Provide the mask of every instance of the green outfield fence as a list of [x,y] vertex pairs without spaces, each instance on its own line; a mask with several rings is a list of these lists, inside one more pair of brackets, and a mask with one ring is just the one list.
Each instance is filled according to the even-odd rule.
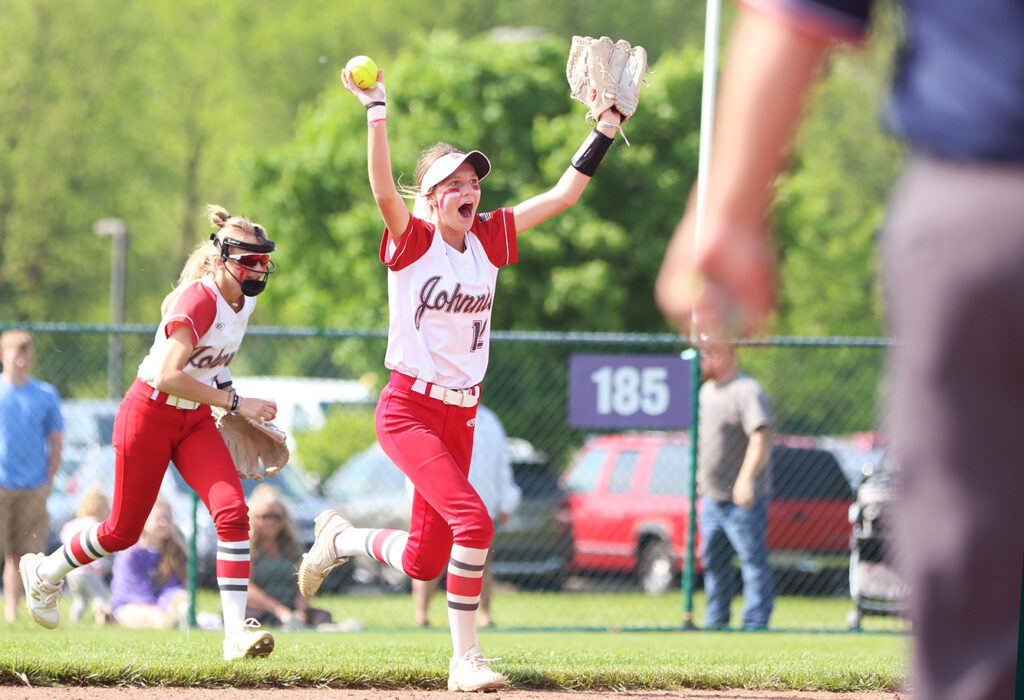
[[[703,598],[699,557],[689,556],[698,528],[692,527],[692,431],[681,427],[651,430],[611,426],[599,429],[571,423],[570,358],[589,355],[682,366],[694,386],[693,351],[675,334],[492,332],[490,364],[482,401],[499,416],[510,439],[506,448],[524,499],[496,536],[492,556],[496,575],[495,608],[504,596],[537,596],[536,608],[549,612],[509,623],[513,627],[627,629],[701,626]],[[887,340],[870,338],[774,338],[738,344],[739,366],[762,383],[772,401],[777,435],[772,461],[775,494],[769,515],[769,542],[777,594],[776,617],[808,630],[841,630],[876,621],[887,629],[901,629],[898,613],[905,597],[888,550],[888,485],[877,473],[886,469],[884,435],[877,429]],[[408,493],[399,471],[374,447],[374,404],[385,379],[385,331],[252,327],[230,368],[240,392],[278,401],[281,426],[290,431],[293,451],[292,467],[271,483],[284,491],[298,538],[308,545],[313,519],[322,508],[335,507],[358,526],[403,528],[408,522]],[[35,376],[54,385],[61,395],[65,424],[65,455],[48,503],[52,533],[41,549],[55,548],[61,524],[73,517],[84,492],[92,485],[112,494],[114,458],[110,432],[118,402],[153,340],[154,325],[0,324],[0,329],[25,328],[34,334],[36,349]],[[368,629],[407,629],[413,625],[411,605],[394,605],[399,597],[408,598],[408,580],[357,557],[328,576],[323,592],[343,596],[345,609]],[[183,534],[191,540],[195,577],[201,587],[213,587],[213,527],[202,507],[193,521],[193,496],[171,469],[163,487]],[[643,373],[624,373],[606,386],[605,403],[621,400],[624,416],[659,403],[656,385],[649,397]],[[829,615],[786,616],[814,598],[832,601]],[[866,473],[871,474],[871,504],[856,495]],[[441,622],[445,613],[436,601],[431,614]],[[697,408],[689,394],[676,405]],[[605,595],[608,605],[591,604]]]

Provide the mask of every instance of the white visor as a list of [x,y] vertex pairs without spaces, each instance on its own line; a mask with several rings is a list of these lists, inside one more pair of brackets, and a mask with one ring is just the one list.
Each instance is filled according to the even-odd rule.
[[476,172],[478,180],[484,179],[489,172],[491,167],[488,158],[481,152],[475,150],[468,153],[450,153],[440,157],[432,164],[424,176],[420,188],[420,194],[425,195],[436,185],[447,178],[466,161],[470,162]]

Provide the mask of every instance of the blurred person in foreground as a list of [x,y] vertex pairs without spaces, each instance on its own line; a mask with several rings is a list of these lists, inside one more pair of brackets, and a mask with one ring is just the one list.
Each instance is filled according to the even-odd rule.
[[[69,616],[72,622],[79,622],[83,617],[86,610],[91,608],[94,624],[105,625],[108,619],[110,591],[107,581],[110,570],[110,559],[104,558],[69,572],[66,578],[71,602]],[[76,513],[76,517],[66,522],[61,528],[60,539],[62,543],[68,544],[84,530],[97,524],[108,516],[110,508],[108,499],[98,486],[93,485],[86,490]]]
[[729,627],[731,602],[735,594],[734,556],[739,557],[743,586],[742,628],[748,630],[766,629],[773,609],[774,588],[766,541],[768,515],[771,487],[768,465],[771,448],[771,409],[767,396],[759,383],[737,367],[734,347],[719,339],[705,338],[699,346],[701,373],[705,380],[699,391],[698,483],[701,501],[700,525],[702,536],[702,558],[706,599],[705,629],[725,629]]
[[[505,448],[506,434],[498,416],[483,405],[478,405],[469,479],[471,485],[475,488],[494,523],[496,532],[507,523],[510,516],[518,506],[522,496],[520,488],[515,483],[509,458]],[[429,627],[428,609],[430,600],[439,587],[440,577],[428,581],[412,580],[412,593],[417,626]],[[493,551],[489,551],[484,564],[480,604],[477,621],[480,627],[489,627],[493,625],[491,614],[491,593],[494,580],[492,566]]]
[[187,557],[184,542],[174,523],[171,507],[167,501],[158,499],[149,514],[137,544],[115,555],[111,583],[111,607],[115,621],[121,626],[138,629],[171,629],[184,622],[189,599],[184,583],[187,579]]
[[60,410],[60,396],[54,387],[31,376],[35,355],[34,337],[27,331],[13,328],[0,334],[0,361],[2,365],[0,376],[0,544],[5,558],[3,578],[6,622],[14,622],[17,618],[17,609],[23,590],[18,571],[18,563],[22,555],[44,547],[49,533],[49,526],[46,502],[51,490],[52,482],[61,462],[64,423]]
[[246,616],[254,618],[263,624],[288,628],[312,627],[333,621],[328,611],[309,607],[309,599],[299,593],[296,581],[296,569],[301,557],[302,549],[298,541],[294,523],[278,488],[268,484],[260,484],[253,491],[249,499],[252,572],[249,585]]
[[273,420],[277,412],[274,401],[240,396],[234,388],[229,365],[237,355],[259,295],[276,269],[270,255],[277,248],[261,225],[211,204],[206,212],[215,231],[194,248],[182,268],[176,287],[165,297],[160,308],[161,320],[149,349],[115,416],[112,439],[116,455],[111,516],[49,554],[29,553],[21,557],[20,568],[28,608],[35,622],[50,630],[60,626],[59,600],[65,576],[71,571],[138,542],[171,462],[209,511],[217,534],[216,571],[224,627],[223,654],[225,660],[266,656],[274,650],[273,634],[244,618],[250,566],[248,512],[238,470],[212,414],[213,405],[256,421]]
[[[1019,426],[1024,407],[1024,111],[1024,4],[1017,0],[903,2],[906,33],[891,98],[894,122],[913,151],[891,205],[883,233],[883,264],[892,337],[887,420],[900,473],[901,503],[895,529],[898,561],[911,588],[910,608],[915,637],[912,685],[917,698],[983,700],[1012,697],[1016,678],[1024,530],[1020,525],[1019,495],[1024,491],[1024,433]],[[765,228],[773,181],[783,166],[786,147],[799,121],[804,98],[830,48],[841,39],[862,40],[869,26],[868,0],[754,0],[742,6],[723,71],[703,228],[695,251],[693,198],[669,245],[656,286],[657,302],[669,319],[686,329],[695,308],[699,325],[720,326],[736,321],[756,329],[774,304],[774,262]]]

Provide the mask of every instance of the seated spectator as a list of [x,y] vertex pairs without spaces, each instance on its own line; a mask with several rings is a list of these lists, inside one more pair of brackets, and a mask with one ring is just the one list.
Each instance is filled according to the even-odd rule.
[[[110,571],[109,558],[102,558],[72,571],[66,576],[69,597],[71,601],[70,618],[73,623],[81,621],[87,609],[91,607],[94,623],[101,626],[106,624],[110,611],[109,603],[110,591],[107,581]],[[67,544],[74,535],[106,518],[109,511],[109,500],[97,486],[91,486],[84,494],[75,518],[65,523],[60,532],[61,543]]]
[[187,574],[187,558],[183,542],[175,527],[169,502],[158,498],[146,522],[138,544],[115,555],[111,584],[111,605],[115,621],[125,627],[141,629],[172,629],[184,619],[190,597],[183,584]]
[[309,607],[309,599],[299,594],[297,586],[296,569],[302,551],[297,539],[295,528],[279,490],[270,484],[259,484],[249,498],[251,570],[246,615],[265,625],[291,627],[317,626],[333,621],[330,612]]

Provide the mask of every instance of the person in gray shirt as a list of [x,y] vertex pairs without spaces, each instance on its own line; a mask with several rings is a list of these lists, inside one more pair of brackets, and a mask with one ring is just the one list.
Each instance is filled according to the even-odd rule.
[[742,623],[743,629],[765,629],[773,609],[774,589],[766,544],[767,514],[771,491],[768,463],[771,439],[771,410],[767,396],[758,382],[738,369],[733,348],[729,343],[707,338],[700,345],[701,371],[706,380],[699,391],[698,485],[701,499],[700,520],[706,601],[705,628],[728,628],[736,579],[733,564],[734,554],[740,559],[744,596]]

